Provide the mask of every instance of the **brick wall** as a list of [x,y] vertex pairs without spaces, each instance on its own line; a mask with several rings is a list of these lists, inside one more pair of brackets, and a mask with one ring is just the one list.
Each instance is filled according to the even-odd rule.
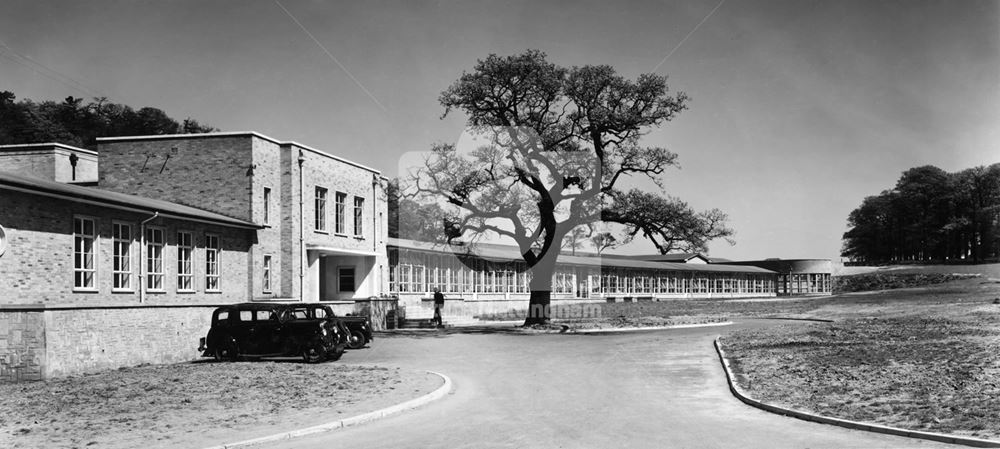
[[[302,168],[304,201],[303,214],[305,218],[305,240],[307,244],[312,244],[364,251],[379,251],[373,220],[373,205],[377,205],[376,189],[373,189],[373,172],[353,166],[313,151],[302,151],[305,161]],[[316,210],[315,205],[315,194],[317,186],[328,190],[326,209],[327,232],[317,232],[315,225]],[[344,225],[344,232],[340,234],[336,233],[336,196],[337,192],[346,193]],[[363,231],[360,237],[354,235],[354,197],[364,198],[363,221],[362,225]],[[293,159],[297,160],[299,148],[291,145],[290,150],[294,155]]]
[[[5,228],[9,243],[7,250],[0,259],[0,304],[138,304],[139,292],[140,243],[139,223],[150,216],[69,201],[0,189],[0,224]],[[145,301],[150,304],[198,303],[222,303],[244,301],[249,297],[247,268],[250,247],[254,238],[254,231],[161,218],[148,223],[164,230],[166,245],[163,252],[164,288],[162,293],[147,293]],[[96,259],[96,290],[89,292],[74,291],[74,248],[73,221],[75,216],[87,216],[96,220],[98,233]],[[112,227],[115,221],[131,224],[133,233],[131,265],[132,269],[132,291],[121,292],[113,291],[113,250]],[[187,293],[177,290],[177,230],[190,231],[194,241],[193,268],[194,292]],[[205,292],[205,237],[208,232],[221,236],[221,290],[218,294]]]
[[[285,224],[283,211],[284,201],[282,194],[281,146],[271,141],[255,137],[252,140],[252,162],[254,166],[252,181],[251,217],[253,222],[268,226],[257,231],[257,241],[252,250],[252,266],[250,266],[252,291],[251,297],[258,300],[273,299],[291,296],[291,292],[285,290],[284,279],[290,275],[283,269],[285,256],[282,246],[282,241]],[[263,284],[263,276],[265,255],[271,257],[271,289],[266,293]],[[270,189],[268,209],[265,212],[264,195],[265,188]]]
[[4,382],[42,379],[45,360],[45,350],[46,344],[43,312],[37,311],[8,311],[0,310],[0,382]]
[[50,150],[34,149],[26,149],[17,151],[10,149],[6,149],[0,152],[0,171],[18,174],[26,176],[32,176],[48,180],[55,180],[55,170],[54,155]]
[[209,210],[248,221],[252,219],[250,203],[251,193],[250,173],[252,162],[252,135],[202,136],[194,135],[176,138],[99,141],[99,186],[104,189],[169,201]]

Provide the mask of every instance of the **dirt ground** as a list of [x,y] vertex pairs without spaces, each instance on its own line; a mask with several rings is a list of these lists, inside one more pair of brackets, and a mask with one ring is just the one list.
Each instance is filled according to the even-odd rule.
[[429,393],[441,385],[441,379],[431,374],[385,367],[351,365],[335,362],[309,365],[296,360],[225,363],[207,362],[127,368],[104,373],[46,381],[0,385],[0,448],[89,447],[113,448],[202,447],[247,439],[333,421],[386,407]]
[[927,287],[834,297],[801,314],[834,319],[834,323],[800,324],[737,332],[723,337],[723,344],[737,374],[737,381],[753,397],[766,402],[829,416],[912,429],[1000,440],[1000,304],[992,304],[1000,295],[1000,284],[986,276]]

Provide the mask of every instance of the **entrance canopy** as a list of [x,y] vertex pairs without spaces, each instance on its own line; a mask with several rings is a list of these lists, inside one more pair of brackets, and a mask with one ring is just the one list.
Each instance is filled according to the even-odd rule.
[[375,251],[367,250],[358,250],[310,244],[306,244],[306,250],[308,251],[318,253],[319,256],[354,256],[375,257],[379,254]]

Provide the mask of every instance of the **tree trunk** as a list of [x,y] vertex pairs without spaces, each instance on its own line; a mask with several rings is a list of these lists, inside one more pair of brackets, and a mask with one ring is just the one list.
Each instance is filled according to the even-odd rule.
[[550,307],[551,295],[551,291],[547,290],[532,290],[530,294],[530,298],[524,326],[529,326],[539,324],[548,324],[551,318],[551,311]]
[[551,310],[550,306],[553,275],[555,271],[556,259],[558,255],[558,251],[556,251],[544,256],[531,268],[530,297],[524,325],[527,326],[538,324],[548,324],[551,318]]

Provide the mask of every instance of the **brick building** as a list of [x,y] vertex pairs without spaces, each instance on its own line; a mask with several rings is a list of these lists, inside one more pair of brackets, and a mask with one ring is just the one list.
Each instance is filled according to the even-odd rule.
[[38,379],[138,364],[189,360],[197,357],[197,339],[207,332],[210,309],[222,304],[246,301],[325,301],[342,313],[382,314],[391,302],[374,299],[387,293],[385,180],[378,171],[294,142],[283,142],[252,132],[100,139],[97,153],[58,144],[0,146],[0,380]]

